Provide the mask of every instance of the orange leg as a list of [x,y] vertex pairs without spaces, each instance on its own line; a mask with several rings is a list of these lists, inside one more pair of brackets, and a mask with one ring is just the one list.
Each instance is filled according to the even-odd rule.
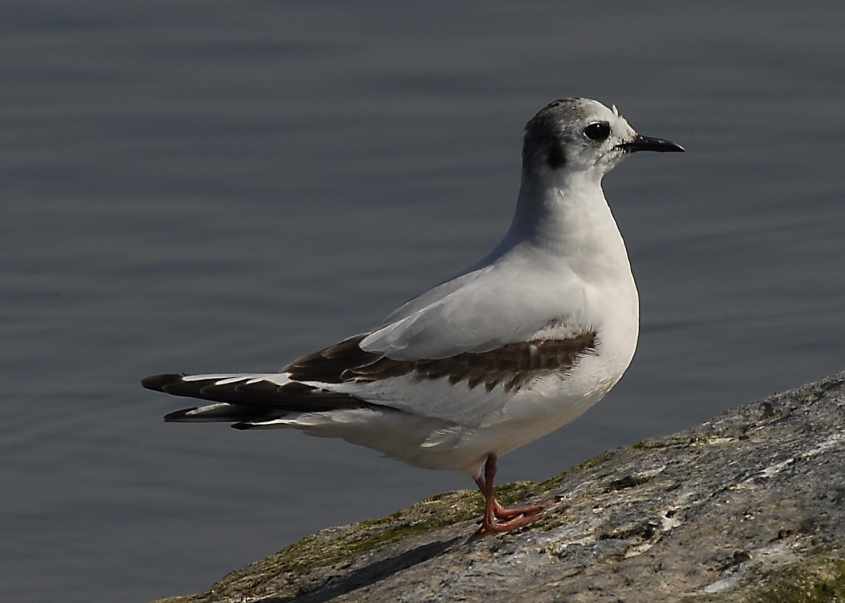
[[487,457],[484,467],[484,477],[476,477],[475,481],[485,499],[485,510],[479,534],[502,533],[511,531],[534,522],[539,518],[544,507],[540,505],[529,505],[517,507],[504,507],[496,500],[494,482],[496,471],[497,456],[491,453]]

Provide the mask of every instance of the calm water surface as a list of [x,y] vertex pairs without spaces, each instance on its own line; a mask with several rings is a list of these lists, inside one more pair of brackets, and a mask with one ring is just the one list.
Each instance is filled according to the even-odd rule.
[[300,353],[374,325],[399,302],[462,268],[488,250],[507,226],[517,191],[521,126],[539,106],[560,95],[587,95],[618,104],[640,131],[677,140],[690,151],[684,156],[635,156],[607,179],[606,191],[625,236],[641,291],[642,331],[639,353],[623,382],[583,419],[505,459],[502,480],[543,478],[600,451],[689,426],[734,405],[842,368],[845,363],[843,113],[843,4],[767,3],[741,9],[643,3],[566,13],[563,3],[489,3],[478,14],[446,3],[399,10],[389,3],[236,3],[91,1],[76,3],[6,2],[0,12],[0,180],[3,215],[0,221],[0,372],[2,376],[0,600],[137,601],[204,588],[215,578],[319,528],[388,513],[434,492],[471,485],[465,477],[408,468],[365,450],[291,433],[240,433],[222,426],[164,425],[159,416],[179,402],[140,389],[138,378],[154,372],[273,369]]

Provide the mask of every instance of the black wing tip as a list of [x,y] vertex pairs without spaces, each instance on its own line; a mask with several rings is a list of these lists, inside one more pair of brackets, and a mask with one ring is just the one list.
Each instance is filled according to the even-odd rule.
[[188,422],[187,414],[192,411],[196,410],[198,407],[187,408],[178,410],[167,414],[163,417],[164,422]]
[[231,428],[239,430],[247,430],[251,429],[255,427],[253,424],[245,422],[238,422],[230,425]]
[[166,387],[175,383],[181,382],[182,378],[185,374],[157,374],[142,379],[141,385],[145,388],[156,391],[166,392]]

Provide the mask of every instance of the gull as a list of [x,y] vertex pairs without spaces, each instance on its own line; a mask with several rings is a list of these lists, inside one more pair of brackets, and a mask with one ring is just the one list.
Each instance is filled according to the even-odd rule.
[[601,187],[603,177],[627,155],[640,151],[684,152],[682,147],[670,141],[638,134],[618,111],[592,99],[568,97],[552,101],[529,120],[524,130],[521,181],[515,213],[508,231],[491,252],[468,269],[401,305],[378,326],[296,359],[280,371],[268,373],[162,374],[144,378],[143,387],[175,395],[201,398],[205,403],[166,414],[166,422],[230,422],[235,429],[295,429],[314,436],[340,438],[418,467],[466,472],[474,479],[485,501],[480,534],[507,532],[528,525],[542,515],[543,504],[506,508],[496,500],[494,483],[498,458],[570,423],[605,396],[623,376],[636,350],[639,327],[639,300],[626,248]]

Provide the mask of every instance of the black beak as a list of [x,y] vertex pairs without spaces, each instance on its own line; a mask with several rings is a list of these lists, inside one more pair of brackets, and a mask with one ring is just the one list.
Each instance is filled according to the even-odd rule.
[[659,138],[638,135],[632,142],[623,143],[617,146],[628,152],[647,151],[666,152],[686,152],[683,147],[671,141]]

